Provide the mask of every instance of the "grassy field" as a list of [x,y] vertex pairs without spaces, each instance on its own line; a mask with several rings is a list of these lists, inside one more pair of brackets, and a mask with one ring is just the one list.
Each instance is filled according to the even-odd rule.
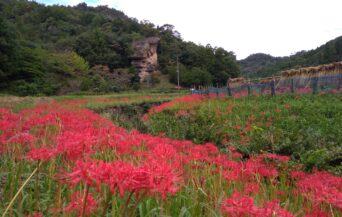
[[155,135],[163,133],[171,138],[191,140],[196,143],[211,142],[221,147],[234,147],[246,156],[258,153],[268,152],[291,156],[293,160],[303,163],[308,171],[314,168],[323,169],[328,169],[342,175],[342,95],[329,94],[317,96],[309,94],[310,95],[286,95],[274,97],[268,96],[258,96],[238,98],[207,98],[180,100],[179,102],[161,105],[162,111],[156,112],[151,111],[147,123],[149,131]]
[[[0,213],[4,216],[197,216],[228,216],[289,217],[342,216],[342,179],[328,172],[315,170],[308,172],[313,167],[333,169],[337,173],[339,167],[323,157],[322,164],[316,164],[314,156],[301,161],[300,157],[313,152],[320,156],[329,155],[331,159],[340,154],[341,131],[341,95],[260,97],[236,99],[230,98],[209,98],[201,96],[183,96],[179,94],[152,94],[146,95],[129,93],[124,95],[90,96],[67,96],[51,98],[20,98],[13,100],[2,98],[0,112]],[[101,114],[111,108],[127,107],[157,101],[160,105],[152,107],[149,112],[142,117],[148,134],[122,128]]]
[[53,101],[57,101],[60,102],[72,100],[81,102],[82,106],[95,110],[99,110],[104,109],[115,106],[137,104],[147,102],[160,102],[172,100],[173,98],[181,96],[188,94],[188,90],[183,90],[179,91],[168,91],[164,93],[157,92],[153,91],[126,92],[110,94],[94,95],[85,95],[81,94],[46,97],[18,97],[4,94],[0,95],[0,108],[8,108],[14,111],[19,111],[24,109],[31,108],[38,104],[49,103]]

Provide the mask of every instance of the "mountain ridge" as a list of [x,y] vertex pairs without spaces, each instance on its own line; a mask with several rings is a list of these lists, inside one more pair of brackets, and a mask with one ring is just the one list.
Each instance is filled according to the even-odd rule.
[[289,56],[279,57],[275,57],[268,54],[262,53],[251,54],[247,58],[238,61],[240,66],[242,76],[254,78],[261,77],[265,77],[279,74],[283,70],[299,68],[304,67],[315,66],[328,63],[340,61],[342,60],[342,36],[341,36],[329,41],[315,49],[310,50],[306,51],[300,51],[294,54]]

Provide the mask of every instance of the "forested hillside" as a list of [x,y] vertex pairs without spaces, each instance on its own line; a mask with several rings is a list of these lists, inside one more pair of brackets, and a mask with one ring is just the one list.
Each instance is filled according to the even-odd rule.
[[[160,72],[168,76],[171,82],[176,83],[176,57],[179,56],[181,75],[181,85],[186,86],[212,84],[225,84],[227,78],[239,75],[239,68],[234,53],[208,45],[204,46],[184,41],[172,25],[156,26],[148,21],[141,21],[128,17],[122,12],[104,6],[90,7],[83,3],[74,7],[58,6],[48,6],[25,0],[0,0],[0,91],[23,95],[33,95],[40,94],[49,95],[80,91],[110,92],[137,87],[136,70],[131,66],[129,58],[132,53],[131,45],[133,41],[152,36],[160,37],[160,42],[158,48],[158,60],[160,67]],[[158,83],[158,76],[153,80]]]
[[283,70],[302,67],[313,66],[335,62],[342,60],[342,36],[330,41],[323,45],[315,49],[308,51],[300,51],[293,55],[286,57],[274,57],[270,55],[260,53],[251,55],[245,59],[240,61],[239,62],[241,68],[241,72],[243,76],[252,77],[264,77],[273,75],[278,73]]

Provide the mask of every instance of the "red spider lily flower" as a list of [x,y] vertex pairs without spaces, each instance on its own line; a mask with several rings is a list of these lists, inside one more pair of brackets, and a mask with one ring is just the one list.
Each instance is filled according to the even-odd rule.
[[330,215],[330,214],[321,210],[317,209],[316,209],[312,211],[311,212],[304,215],[303,217],[329,217]]
[[291,108],[291,105],[287,104],[286,104],[283,106],[287,109]]
[[273,201],[271,201],[267,202],[265,207],[263,208],[258,209],[257,214],[256,216],[261,217],[276,217],[274,216],[281,217],[294,217],[294,215],[288,211],[280,207],[278,199]]
[[206,148],[204,146],[200,145],[197,145],[195,146],[190,149],[190,153],[188,154],[190,154],[189,159],[193,160],[206,161],[210,159]]
[[185,110],[178,110],[175,115],[177,117],[183,117],[188,115],[188,112]]
[[158,144],[152,149],[151,154],[154,158],[163,159],[169,159],[175,156],[176,154],[176,150],[172,145],[164,144]]
[[238,159],[242,158],[243,156],[243,155],[237,152],[235,152],[231,154],[232,157]]
[[290,177],[293,179],[297,179],[295,180],[299,179],[303,179],[306,175],[306,173],[302,171],[298,170],[294,171],[291,171],[290,173]]
[[96,171],[97,171],[94,163],[92,162],[84,162],[83,160],[80,160],[76,161],[74,168],[72,172],[61,175],[61,178],[67,179],[66,180],[69,185],[74,186],[80,182],[86,183],[91,186],[94,186],[94,181],[95,181],[94,177],[97,177],[92,174]]
[[112,163],[112,166],[110,178],[109,177],[108,183],[112,192],[115,193],[116,188],[120,189],[119,190],[120,195],[123,199],[123,197],[126,191],[128,191],[132,190],[132,185],[131,187],[132,181],[132,176],[134,172],[135,167],[127,163],[119,161],[117,161]]
[[282,162],[287,162],[291,159],[290,158],[289,156],[283,156],[271,153],[267,153],[259,155],[256,158],[270,159],[275,160]]
[[259,184],[257,183],[248,183],[246,184],[245,185],[244,190],[244,194],[257,194],[259,192],[260,188]]
[[10,138],[8,139],[6,143],[9,144],[19,144],[23,145],[27,144],[31,144],[36,141],[36,138],[32,135],[28,133],[24,132],[22,133],[20,133],[16,134]]
[[[72,199],[70,203],[64,208],[59,212],[67,212],[76,211],[78,214],[78,216],[81,216],[82,214],[84,202],[84,195],[77,192],[76,192],[72,195]],[[92,192],[89,192],[86,199],[85,215],[89,215],[98,209],[97,204],[97,203],[95,199],[93,197],[91,193]]]
[[203,145],[204,147],[207,151],[209,155],[214,156],[218,154],[219,154],[219,150],[218,150],[217,146],[211,143],[207,143]]
[[256,158],[254,159],[252,158],[247,161],[245,165],[245,169],[244,173],[245,175],[250,177],[253,176],[257,174],[261,175],[263,177],[274,177],[278,176],[278,171],[272,165],[261,162],[260,159]]
[[231,128],[238,130],[242,129],[241,128],[241,126],[240,126],[236,125],[238,126],[234,126]]
[[3,131],[11,129],[15,129],[17,126],[20,119],[20,116],[16,114],[10,112],[9,110],[5,109],[1,109],[0,112],[0,130]]
[[43,217],[43,214],[42,214],[38,212],[34,212],[34,214],[33,215],[29,215],[26,217]]
[[170,108],[177,104],[187,104],[191,103],[192,106],[196,105],[197,103],[202,102],[200,101],[204,99],[207,97],[200,95],[189,95],[179,98],[175,99],[169,102],[164,103],[158,106],[153,107],[149,110],[148,114],[149,116],[153,114],[154,113],[162,112],[162,111]]
[[230,152],[234,152],[238,150],[234,147],[229,147],[227,148]]
[[151,161],[147,163],[146,162],[145,167],[149,174],[150,186],[149,192],[154,193],[160,193],[163,199],[166,199],[166,195],[169,193],[174,194],[179,190],[179,187],[181,182],[181,178],[180,171],[177,171],[177,168],[172,168],[172,166],[164,162],[156,161]]
[[33,148],[27,153],[26,158],[29,159],[30,159],[34,161],[38,161],[39,160],[44,162],[49,160],[57,155],[57,153],[54,149],[42,148]]
[[277,190],[276,193],[277,195],[283,197],[285,194],[285,192],[280,190]]
[[239,192],[235,192],[229,199],[225,199],[222,204],[221,206],[221,210],[226,214],[229,216],[234,217],[240,217],[255,216],[256,214],[257,207],[254,205],[253,198],[246,196],[242,196]]
[[331,204],[341,210],[342,210],[342,178],[334,176],[327,172],[315,172],[311,174],[308,174],[301,179],[297,180],[297,186],[302,195],[306,197],[313,202],[317,204],[324,203]]
[[222,211],[229,216],[245,217],[249,216],[260,217],[294,217],[294,215],[286,210],[281,208],[278,200],[267,202],[265,207],[261,208],[258,208],[258,207],[254,205],[253,198],[247,196],[243,196],[238,192],[237,192],[232,195],[230,199],[226,199],[223,203],[221,207]]
[[71,160],[75,160],[80,158],[87,154],[91,154],[93,150],[93,146],[96,144],[97,140],[96,134],[90,129],[85,129],[83,130],[78,132],[72,131],[68,131],[61,133],[57,139],[58,142],[57,147],[57,151],[61,154],[65,154],[66,157]]

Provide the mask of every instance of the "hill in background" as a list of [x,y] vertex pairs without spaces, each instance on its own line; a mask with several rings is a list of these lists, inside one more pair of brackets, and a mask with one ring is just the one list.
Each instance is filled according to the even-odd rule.
[[278,73],[283,70],[304,67],[313,66],[335,62],[342,60],[342,36],[330,41],[323,45],[315,49],[308,51],[300,51],[293,55],[285,57],[274,57],[270,55],[261,53],[253,54],[249,56],[245,59],[239,61],[242,76],[254,78],[259,77],[265,77],[274,75]]
[[140,85],[136,70],[131,64],[129,58],[132,54],[132,42],[149,37],[159,37],[160,41],[157,51],[158,52],[159,74],[153,75],[152,86],[166,79],[175,84],[177,80],[176,71],[176,57],[179,57],[181,76],[181,86],[219,84],[224,85],[229,77],[236,77],[239,73],[239,68],[234,53],[215,47],[199,45],[184,41],[172,25],[156,26],[148,21],[140,21],[126,16],[123,12],[103,6],[89,7],[84,2],[74,7],[58,6],[48,6],[25,0],[0,0],[0,91],[23,95],[31,95],[42,94],[46,95],[61,94],[80,91],[105,92],[124,90],[133,88],[138,89]]

